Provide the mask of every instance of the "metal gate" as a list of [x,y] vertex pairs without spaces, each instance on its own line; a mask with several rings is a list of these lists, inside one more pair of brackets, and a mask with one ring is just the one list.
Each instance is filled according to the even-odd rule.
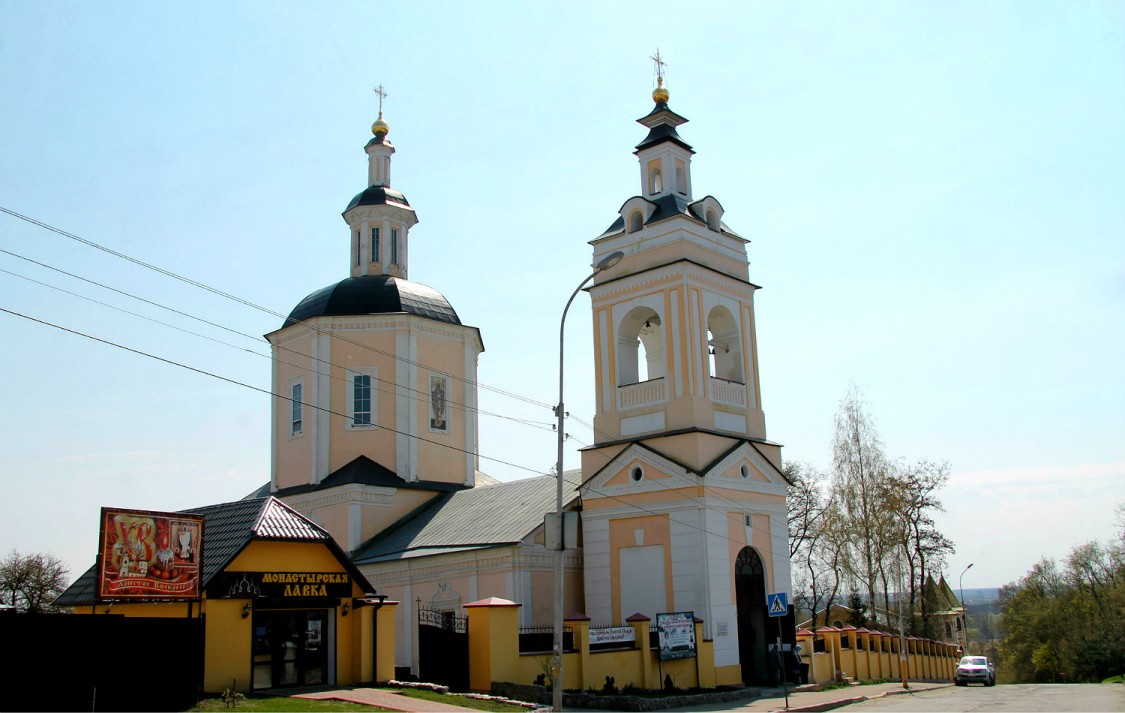
[[420,607],[418,616],[419,632],[419,676],[422,681],[448,686],[452,691],[465,692],[469,687],[469,652],[467,626],[467,617],[458,617],[453,613]]

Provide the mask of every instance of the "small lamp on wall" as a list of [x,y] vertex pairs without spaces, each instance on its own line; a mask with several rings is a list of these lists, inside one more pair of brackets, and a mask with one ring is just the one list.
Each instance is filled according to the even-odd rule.
[[247,601],[242,609],[241,618],[245,619],[248,618],[251,612],[251,604]]
[[345,601],[343,605],[342,614],[344,617],[348,616],[350,609],[350,603]]

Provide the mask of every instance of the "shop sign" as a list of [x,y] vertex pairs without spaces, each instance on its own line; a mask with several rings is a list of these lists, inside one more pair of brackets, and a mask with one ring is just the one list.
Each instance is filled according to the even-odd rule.
[[97,600],[102,601],[123,601],[134,600],[177,601],[198,599],[201,595],[200,584],[203,520],[202,516],[102,507],[101,512],[98,559]]
[[694,617],[694,612],[657,613],[656,618],[660,656],[660,661],[696,657],[696,647]]
[[244,598],[255,597],[278,598],[303,598],[324,597],[339,598],[352,596],[352,581],[350,575],[342,572],[223,572],[216,576],[208,587],[209,596],[217,598]]
[[635,643],[635,629],[631,626],[624,626],[620,627],[591,628],[589,631],[589,642],[590,646],[604,644],[631,644]]

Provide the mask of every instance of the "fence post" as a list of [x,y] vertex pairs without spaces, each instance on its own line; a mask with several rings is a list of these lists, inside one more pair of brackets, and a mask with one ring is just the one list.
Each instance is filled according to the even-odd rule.
[[519,649],[518,609],[521,605],[506,599],[491,597],[464,605],[468,618],[469,654],[469,688],[474,691],[489,693],[494,681],[517,681]]
[[[595,684],[586,680],[586,672],[590,670],[590,618],[584,614],[572,614],[565,619],[566,625],[570,627],[572,647],[578,656],[571,654],[569,659],[563,667],[563,690],[574,688],[583,691]],[[578,666],[574,665],[574,659],[578,659]],[[567,640],[564,629],[563,641]],[[567,655],[565,649],[563,655],[564,660]]]
[[649,641],[651,622],[648,616],[636,613],[626,619],[626,623],[634,627],[635,633],[635,641],[641,662],[642,680],[639,685],[645,689],[661,688],[659,676],[655,669]]

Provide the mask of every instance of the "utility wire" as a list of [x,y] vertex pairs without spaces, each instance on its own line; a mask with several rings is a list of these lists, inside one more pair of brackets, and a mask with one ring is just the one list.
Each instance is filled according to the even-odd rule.
[[[0,311],[11,315],[113,347],[213,378],[294,403],[299,403],[310,408],[345,418],[349,418],[346,414],[324,407],[302,401],[295,400],[288,396],[182,363],[75,330],[12,310],[0,306]],[[393,433],[410,437],[420,441],[508,466],[539,475],[544,475],[541,471],[500,459],[486,456],[482,454],[408,433],[386,426],[376,424],[378,428]]]
[[[38,266],[141,302],[260,343],[260,338],[177,309],[104,284],[2,248],[1,253],[20,259]],[[273,360],[273,356],[227,342],[91,298],[11,271],[0,269],[5,273],[75,297],[197,337]],[[481,414],[525,424],[548,431],[549,423],[517,418],[487,411],[448,399],[449,404],[467,412],[471,411]],[[381,389],[383,393],[398,393],[398,389],[418,393],[417,401],[428,401],[429,393],[377,377],[380,382],[396,387],[394,392]],[[346,367],[277,344],[276,349],[342,369]],[[322,372],[314,367],[311,373],[345,381],[344,377],[334,376],[329,372]],[[304,366],[276,358],[281,363],[300,369]]]
[[[1,205],[0,211],[6,214],[113,256],[211,293],[285,320],[283,328],[298,323],[286,315],[190,278],[133,257],[34,218],[19,213]],[[320,333],[326,333],[335,338],[367,350],[384,355],[414,366],[429,369],[433,367],[370,346],[318,327],[306,321],[302,323],[311,330]],[[454,379],[518,400],[549,409],[552,405],[527,397],[461,377],[450,375]]]

